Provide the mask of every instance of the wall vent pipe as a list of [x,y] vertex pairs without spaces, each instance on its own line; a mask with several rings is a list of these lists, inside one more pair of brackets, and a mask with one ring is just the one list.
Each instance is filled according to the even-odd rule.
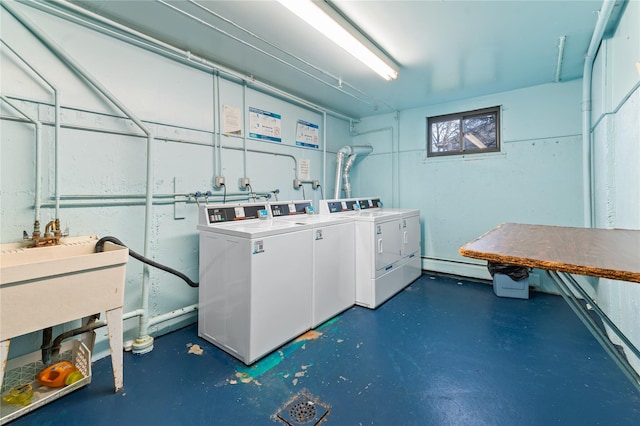
[[[341,184],[344,176],[345,181],[345,186],[348,186],[348,192],[347,197],[350,197],[350,192],[349,171],[358,155],[365,156],[373,152],[373,147],[369,145],[356,145],[352,146],[343,146],[338,152],[336,156],[336,174],[334,190],[334,198],[339,200],[341,193]],[[349,156],[345,164],[344,160],[345,156]]]

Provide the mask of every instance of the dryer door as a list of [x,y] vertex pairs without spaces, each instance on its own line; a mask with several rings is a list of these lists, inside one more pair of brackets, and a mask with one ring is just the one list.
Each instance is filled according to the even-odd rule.
[[401,232],[401,225],[400,220],[395,219],[390,221],[378,222],[374,222],[374,232],[376,256],[376,271],[388,268],[401,259],[401,245],[402,241]]

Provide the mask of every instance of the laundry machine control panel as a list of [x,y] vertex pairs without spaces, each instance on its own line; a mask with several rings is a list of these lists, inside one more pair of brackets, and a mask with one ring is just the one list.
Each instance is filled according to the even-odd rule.
[[279,217],[293,215],[313,213],[312,203],[309,201],[287,201],[289,202],[274,203],[270,203],[271,214],[273,218]]
[[382,207],[382,203],[379,198],[371,198],[369,199],[364,199],[358,200],[359,205],[361,210],[364,210],[372,208],[378,208]]
[[350,211],[359,210],[360,206],[358,200],[335,200],[333,201],[327,201],[328,211],[330,213],[336,213]]
[[262,218],[268,215],[268,211],[267,204],[263,203],[250,204],[246,203],[241,205],[206,205],[201,207],[204,214],[201,215],[201,224],[208,225],[225,222]]
[[379,198],[370,198],[366,199],[348,199],[326,200],[321,200],[320,209],[320,214],[328,214],[362,210],[366,209],[382,207],[382,204]]

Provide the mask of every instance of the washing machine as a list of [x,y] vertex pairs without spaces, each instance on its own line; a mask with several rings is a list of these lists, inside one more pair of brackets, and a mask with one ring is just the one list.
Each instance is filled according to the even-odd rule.
[[311,238],[313,247],[312,262],[312,327],[316,327],[354,305],[355,301],[355,246],[354,223],[352,218],[345,216],[315,215],[311,201],[302,201],[292,201],[272,202],[269,207],[274,220],[289,221],[306,224],[312,226],[312,234]]
[[219,205],[201,206],[199,230],[200,240],[200,270],[198,335],[249,365],[312,327],[312,226],[292,221],[276,221],[271,218],[267,203],[249,203],[236,205]]
[[421,235],[419,218],[420,212],[416,209],[393,209],[383,208],[379,198],[361,198],[355,199],[321,200],[320,215],[341,216],[350,217],[354,220],[356,249],[355,254],[356,304],[373,310],[411,283],[421,275],[420,240]]

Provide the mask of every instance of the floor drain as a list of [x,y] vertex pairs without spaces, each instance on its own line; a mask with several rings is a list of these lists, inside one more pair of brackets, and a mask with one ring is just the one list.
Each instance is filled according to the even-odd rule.
[[276,419],[289,426],[304,425],[315,426],[320,424],[325,419],[329,412],[329,407],[325,404],[321,403],[317,399],[305,392],[296,395],[281,408],[278,411],[275,415]]
[[295,422],[301,424],[307,423],[312,421],[316,419],[317,411],[315,407],[315,403],[311,401],[302,401],[295,404],[289,408],[289,417]]

